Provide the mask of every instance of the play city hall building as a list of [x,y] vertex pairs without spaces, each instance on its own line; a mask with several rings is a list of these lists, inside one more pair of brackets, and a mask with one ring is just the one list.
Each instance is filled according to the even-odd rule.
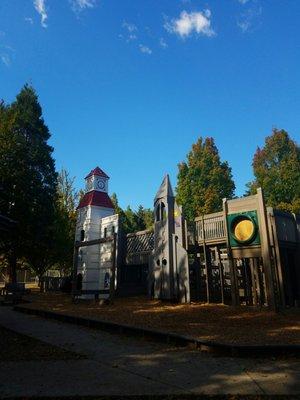
[[115,296],[127,296],[145,294],[152,298],[184,303],[194,301],[240,305],[267,306],[273,309],[289,306],[300,306],[300,216],[271,208],[265,206],[262,190],[258,189],[256,195],[230,200],[224,199],[222,211],[198,217],[191,226],[187,226],[181,208],[177,205],[168,175],[164,179],[154,199],[154,228],[150,231],[135,232],[125,235],[122,231],[121,223],[108,194],[109,176],[97,166],[86,177],[85,194],[78,205],[74,257],[73,282],[73,296],[82,299],[111,299]]

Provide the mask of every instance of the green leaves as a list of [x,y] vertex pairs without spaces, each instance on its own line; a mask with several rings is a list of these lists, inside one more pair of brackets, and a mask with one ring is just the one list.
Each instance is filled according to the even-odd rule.
[[257,187],[262,187],[264,191],[264,195],[267,205],[291,212],[300,212],[300,149],[296,142],[293,141],[285,130],[281,130],[273,129],[272,135],[266,137],[264,147],[261,149],[258,147],[253,159],[253,169],[255,180],[248,185],[250,193],[255,193]]
[[10,105],[1,104],[0,113],[0,185],[3,189],[1,193],[0,212],[17,221],[17,227],[11,240],[10,254],[6,254],[8,259],[25,258],[39,275],[51,264],[55,214],[56,186],[57,178],[54,161],[52,156],[53,148],[46,142],[50,137],[49,131],[42,118],[42,111],[36,94],[33,88],[25,85],[14,102]]
[[74,178],[71,178],[68,172],[63,168],[58,175],[57,186],[57,194],[55,218],[55,231],[53,239],[54,244],[54,260],[55,264],[54,267],[60,270],[61,274],[68,274],[71,272],[73,257],[74,238],[76,225],[76,205],[78,201],[79,193],[76,192],[74,188]]
[[218,151],[213,138],[206,138],[204,141],[201,136],[196,143],[192,145],[192,150],[187,156],[187,162],[183,162],[178,165],[179,172],[178,173],[177,194],[176,198],[178,203],[182,205],[186,217],[189,221],[193,221],[195,217],[204,214],[219,211],[222,206],[222,199],[225,197],[230,198],[234,195],[235,186],[232,178],[231,169],[227,162],[221,162]]
[[117,196],[114,192],[111,197],[111,199],[114,205],[116,214],[119,214],[123,231],[126,234],[153,228],[153,219],[154,221],[153,211],[150,209],[146,209],[140,205],[137,211],[133,211],[129,206],[124,210],[119,206]]

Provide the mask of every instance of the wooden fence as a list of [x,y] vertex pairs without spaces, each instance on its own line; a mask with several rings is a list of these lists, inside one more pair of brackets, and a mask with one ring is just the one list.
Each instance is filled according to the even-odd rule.
[[211,243],[215,242],[226,241],[226,236],[225,221],[223,212],[217,212],[219,213],[208,214],[202,217],[195,218],[195,234],[197,242],[211,242]]

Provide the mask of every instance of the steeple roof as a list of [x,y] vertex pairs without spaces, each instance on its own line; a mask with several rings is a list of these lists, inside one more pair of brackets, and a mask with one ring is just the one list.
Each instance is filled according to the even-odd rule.
[[89,177],[94,175],[101,176],[107,178],[109,178],[109,176],[102,170],[97,166],[95,169],[91,170],[89,174],[85,177],[85,179],[89,178]]
[[169,197],[174,197],[173,191],[172,188],[170,181],[169,175],[167,174],[164,178],[156,195],[154,201],[155,202],[159,199]]
[[95,191],[88,192],[84,195],[79,204],[77,208],[78,209],[91,205],[105,208],[114,209],[114,206],[110,198],[107,193],[97,191],[93,190]]

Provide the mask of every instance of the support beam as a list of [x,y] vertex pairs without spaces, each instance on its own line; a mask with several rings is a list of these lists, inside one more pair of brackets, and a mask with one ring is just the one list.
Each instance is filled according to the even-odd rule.
[[267,223],[266,210],[264,202],[263,193],[261,188],[258,188],[257,191],[258,204],[259,208],[260,217],[261,249],[264,267],[266,286],[266,291],[267,301],[269,308],[277,310],[277,306],[275,296],[274,283],[274,279],[272,267],[270,247],[269,233]]
[[205,231],[204,218],[202,215],[202,223],[203,241],[203,246],[204,258],[206,277],[206,289],[207,303],[210,303],[210,273],[208,265],[208,261],[206,244],[205,239]]
[[116,260],[117,240],[117,234],[115,233],[113,237],[112,248],[112,266],[110,282],[109,297],[109,301],[112,302],[113,302],[114,297],[115,293],[115,288],[116,264]]
[[232,255],[231,247],[229,239],[229,234],[228,223],[227,219],[228,211],[227,198],[223,199],[223,206],[224,220],[225,218],[224,224],[226,236],[227,250],[227,254],[230,271],[231,279],[231,288],[232,306],[236,306],[240,304],[239,297],[239,290],[237,282],[236,267],[233,260]]

